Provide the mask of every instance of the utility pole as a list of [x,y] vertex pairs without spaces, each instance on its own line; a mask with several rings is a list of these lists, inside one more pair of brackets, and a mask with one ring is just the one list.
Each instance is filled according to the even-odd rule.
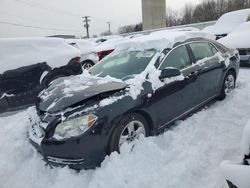
[[87,38],[89,38],[89,24],[90,20],[89,17],[91,16],[83,16],[85,17],[81,17],[85,20],[83,22],[85,23],[84,26],[86,28]]
[[107,22],[108,26],[108,30],[110,35],[111,35],[111,22]]

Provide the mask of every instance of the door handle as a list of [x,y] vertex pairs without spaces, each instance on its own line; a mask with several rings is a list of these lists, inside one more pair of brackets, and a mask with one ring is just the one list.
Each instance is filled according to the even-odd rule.
[[191,72],[190,75],[190,76],[195,77],[197,76],[198,78],[198,71],[193,71],[195,72]]
[[189,81],[187,82],[192,82],[196,81],[197,77],[198,79],[198,73],[199,75],[198,71],[193,71],[195,72],[191,72],[189,75],[187,80]]

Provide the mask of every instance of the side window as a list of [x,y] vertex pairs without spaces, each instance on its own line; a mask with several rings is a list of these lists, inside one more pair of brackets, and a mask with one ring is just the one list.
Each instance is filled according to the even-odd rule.
[[182,46],[175,49],[171,52],[170,53],[163,62],[160,67],[160,70],[162,70],[167,67],[172,67],[176,68],[180,70],[189,66],[190,64],[191,66],[191,62],[186,46]]
[[214,54],[211,49],[210,46],[210,44],[206,42],[197,42],[193,43],[189,44],[189,45],[193,52],[195,57],[196,61],[203,59],[207,57],[210,57],[214,55]]
[[212,51],[214,55],[219,51],[213,46],[213,45],[209,43],[210,48]]

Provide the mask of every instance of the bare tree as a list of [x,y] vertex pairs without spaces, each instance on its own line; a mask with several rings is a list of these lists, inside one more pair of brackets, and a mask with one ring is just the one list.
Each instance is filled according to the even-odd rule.
[[[250,8],[250,0],[204,0],[195,6],[194,6],[190,4],[186,4],[183,9],[181,15],[177,14],[179,13],[168,8],[166,12],[166,26],[168,27],[175,26],[183,24],[187,24],[201,22],[216,20],[222,15],[228,12],[241,9]],[[141,23],[139,24],[133,25],[129,25],[121,27],[118,30],[119,33],[126,33],[143,30],[142,29],[142,27]],[[248,20],[250,21],[250,14]]]
[[183,10],[183,18],[181,22],[183,24],[188,24],[193,22],[193,17],[192,19],[193,15],[193,6],[190,4],[186,4]]
[[99,35],[104,36],[112,35],[113,34],[109,32],[111,31],[106,31],[104,32],[103,32]]
[[139,24],[131,25],[123,26],[118,28],[118,33],[122,34],[125,33],[129,33],[133,32],[142,31],[142,23],[137,23]]

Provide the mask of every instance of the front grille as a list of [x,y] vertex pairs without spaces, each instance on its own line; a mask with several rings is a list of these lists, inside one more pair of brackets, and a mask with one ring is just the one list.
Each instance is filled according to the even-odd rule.
[[58,164],[69,165],[79,165],[84,163],[86,161],[83,159],[67,159],[59,158],[55,157],[47,156],[47,160],[50,162]]

